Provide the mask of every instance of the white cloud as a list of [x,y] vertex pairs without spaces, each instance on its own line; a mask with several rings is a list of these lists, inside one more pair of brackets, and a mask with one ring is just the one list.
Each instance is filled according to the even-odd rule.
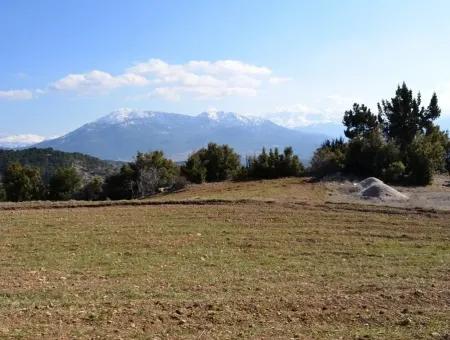
[[324,110],[319,109],[310,107],[306,105],[300,104],[296,104],[291,106],[285,106],[277,108],[275,112],[267,114],[266,117],[271,120],[280,125],[292,128],[308,126],[313,124],[334,122],[333,117]]
[[0,136],[0,146],[13,148],[16,147],[21,147],[30,145],[35,144],[41,142],[46,139],[45,137],[37,135],[31,134],[16,134],[18,135],[14,135]]
[[[197,60],[189,61],[183,64],[170,64],[160,59],[151,59],[147,61],[139,63],[125,70],[123,74],[116,75],[100,70],[95,70],[85,73],[77,73],[69,74],[60,79],[55,81],[46,89],[38,89],[33,92],[37,95],[43,95],[51,91],[72,92],[84,95],[106,94],[114,89],[125,87],[146,87],[149,96],[157,96],[171,101],[180,100],[184,95],[192,99],[215,99],[234,96],[247,97],[256,96],[261,88],[266,85],[274,85],[281,84],[289,80],[288,78],[272,76],[272,70],[267,67],[254,65],[235,60],[202,61]],[[6,91],[0,92],[0,98],[30,99],[33,95],[31,91],[22,90],[20,91]]]
[[359,100],[352,97],[333,94],[316,103],[316,105],[312,106],[299,103],[297,104],[280,106],[276,108],[273,113],[269,113],[264,116],[278,124],[292,128],[297,127],[302,127],[315,124],[330,123],[340,123],[342,119],[343,114],[346,110],[350,109],[354,102],[358,102]]
[[132,73],[126,73],[121,75],[114,76],[104,71],[94,70],[90,72],[82,74],[70,74],[52,84],[50,88],[60,91],[71,91],[83,94],[103,93],[116,88],[128,86],[144,86],[148,84],[148,80],[144,77],[140,75]]
[[1,91],[0,89],[0,100],[29,100],[33,98],[33,92],[29,90],[24,89],[22,90],[9,90]]
[[285,83],[291,81],[292,79],[288,77],[270,77],[269,79],[269,83],[276,85]]
[[215,62],[203,61],[190,61],[184,64],[171,64],[159,59],[151,59],[146,62],[140,63],[126,70],[130,73],[146,76],[149,81],[156,87],[151,94],[162,97],[168,100],[179,100],[184,95],[192,96],[196,99],[219,98],[230,96],[253,96],[257,95],[259,89],[265,82],[270,83],[270,76],[272,72],[269,68],[248,64],[235,60],[220,60]]

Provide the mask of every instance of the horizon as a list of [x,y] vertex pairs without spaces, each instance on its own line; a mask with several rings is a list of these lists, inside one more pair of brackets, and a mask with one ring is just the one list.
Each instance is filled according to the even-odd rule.
[[332,2],[328,1],[309,2],[287,1],[282,4],[231,1],[226,3],[201,1],[191,4],[181,2],[137,1],[128,6],[104,1],[71,1],[63,4],[49,0],[32,4],[24,0],[4,2],[0,6],[0,28],[5,31],[0,59],[0,138],[47,138],[63,135],[89,122],[94,121],[121,107],[130,107],[134,110],[172,112],[191,115],[213,110],[236,113],[268,119],[290,128],[314,125],[341,124],[343,114],[355,102],[364,103],[376,113],[376,102],[393,97],[396,86],[405,81],[414,91],[423,93],[423,105],[427,105],[432,93],[437,93],[443,114],[438,122],[444,129],[450,129],[450,46],[448,42],[450,31],[446,15],[450,9],[450,4],[444,1],[396,3],[381,1],[374,3],[355,1]]

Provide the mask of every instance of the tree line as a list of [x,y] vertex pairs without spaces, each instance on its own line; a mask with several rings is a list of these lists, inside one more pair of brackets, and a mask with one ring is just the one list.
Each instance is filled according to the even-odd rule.
[[327,140],[321,147],[316,150],[311,162],[311,172],[318,176],[324,176],[338,172],[363,176],[376,176],[388,182],[415,185],[425,185],[430,184],[435,173],[450,172],[450,141],[448,132],[443,131],[434,122],[441,114],[437,96],[433,94],[427,107],[422,105],[422,98],[420,92],[415,96],[412,90],[404,83],[396,89],[394,97],[388,100],[383,100],[378,105],[378,114],[374,114],[366,105],[355,103],[352,108],[344,113],[343,123],[347,140],[341,139]]
[[39,168],[14,162],[9,165],[3,175],[0,191],[0,200],[17,201],[40,200],[67,200],[72,199],[95,200],[107,200],[133,199],[151,196],[162,191],[174,191],[182,189],[189,183],[215,182],[229,180],[267,179],[290,176],[300,176],[304,174],[304,167],[298,157],[294,153],[291,147],[286,147],[282,153],[276,148],[267,151],[263,148],[261,154],[247,158],[245,165],[242,165],[240,156],[229,146],[209,143],[207,147],[201,149],[189,156],[185,164],[180,166],[165,157],[163,151],[155,151],[147,153],[138,153],[133,161],[125,164],[115,173],[104,177],[96,176],[87,181],[83,179],[74,167],[62,167],[57,169],[46,184]]
[[315,152],[308,168],[306,168],[290,146],[281,151],[277,148],[266,150],[264,147],[258,155],[251,156],[242,161],[240,156],[230,146],[211,143],[190,155],[186,162],[181,166],[166,158],[161,150],[147,153],[138,153],[133,161],[123,164],[118,171],[107,173],[103,176],[92,176],[88,179],[82,177],[79,170],[72,166],[63,166],[53,169],[50,178],[47,169],[42,175],[41,168],[16,161],[9,163],[3,173],[0,189],[0,200],[16,201],[84,199],[82,200],[133,199],[150,196],[161,191],[174,191],[182,189],[189,183],[215,182],[229,180],[254,180],[307,175],[321,177],[337,173],[379,177],[388,182],[418,185],[426,185],[431,182],[434,174],[440,172],[450,172],[450,139],[447,132],[442,131],[434,122],[440,115],[437,94],[433,95],[427,107],[422,106],[422,99],[420,93],[416,95],[404,83],[397,88],[394,98],[383,100],[378,105],[378,114],[373,114],[366,105],[355,103],[352,108],[344,113],[343,120],[345,138],[326,140]]

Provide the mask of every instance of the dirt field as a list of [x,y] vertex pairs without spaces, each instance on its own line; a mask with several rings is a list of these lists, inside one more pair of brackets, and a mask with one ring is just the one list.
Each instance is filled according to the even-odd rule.
[[[324,203],[327,193],[323,185],[309,187],[298,179],[247,183],[233,190],[233,183],[200,186],[176,195],[176,200],[196,198],[191,202],[158,205],[63,208],[20,206],[15,210],[0,210],[0,337],[35,339],[111,338],[172,339],[176,338],[215,339],[227,338],[374,339],[444,339],[449,336],[450,309],[450,213],[370,206]],[[252,190],[265,202],[245,201],[246,193]],[[213,198],[212,191],[228,201],[213,200],[198,204],[205,197]]]
[[356,178],[352,180],[345,179],[326,181],[322,183],[326,189],[328,197],[327,201],[334,202],[379,205],[388,205],[393,207],[418,208],[440,210],[450,210],[450,176],[439,175],[434,178],[432,185],[421,187],[394,186],[398,191],[406,195],[409,199],[405,201],[390,202],[374,200],[365,200],[360,198],[354,191],[355,187],[354,184],[361,180]]

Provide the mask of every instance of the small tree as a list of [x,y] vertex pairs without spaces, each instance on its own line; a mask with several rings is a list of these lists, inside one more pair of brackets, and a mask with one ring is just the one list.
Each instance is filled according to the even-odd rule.
[[352,110],[345,111],[343,121],[343,123],[346,128],[344,133],[347,138],[351,139],[357,137],[362,137],[366,136],[374,131],[378,126],[378,120],[376,115],[372,114],[370,109],[363,104],[361,105],[354,102]]
[[265,148],[263,148],[261,154],[255,157],[249,157],[247,160],[247,165],[245,171],[241,170],[239,174],[240,180],[244,175],[251,179],[269,179],[285,177],[298,176],[302,175],[304,172],[304,168],[298,156],[294,154],[292,147],[286,147],[281,155],[276,147],[274,150],[270,149],[268,154]]
[[136,175],[133,169],[130,164],[126,164],[121,167],[119,172],[106,177],[103,189],[105,197],[115,200],[124,199],[130,199],[135,197],[135,187]]
[[316,176],[321,177],[331,174],[344,171],[345,167],[345,160],[347,149],[347,145],[341,137],[340,139],[328,140],[322,144],[322,146],[317,149],[314,154],[311,161],[310,170],[311,173]]
[[137,154],[135,162],[131,164],[131,166],[135,172],[135,178],[136,192],[137,196],[141,197],[153,194],[161,187],[168,187],[173,185],[175,179],[179,174],[179,169],[174,162],[165,158],[162,151],[154,151],[146,154],[142,153]]
[[103,181],[101,177],[96,176],[91,180],[82,188],[81,193],[81,198],[85,200],[100,200],[103,194]]
[[4,188],[6,195],[6,199],[10,201],[24,201],[41,199],[43,195],[43,185],[39,170],[35,168],[23,166],[19,163],[13,163],[8,166],[3,179]]
[[201,183],[206,181],[206,177],[207,171],[206,167],[203,163],[199,153],[197,152],[190,156],[187,161],[185,165],[181,168],[182,174],[190,181],[194,183]]
[[50,179],[49,184],[49,197],[53,200],[67,200],[71,199],[76,192],[80,187],[81,183],[81,179],[74,167],[64,167],[62,168],[58,168],[55,173]]
[[171,187],[175,182],[179,174],[179,168],[174,162],[165,158],[162,151],[156,151],[148,153],[138,153],[134,161],[122,166],[120,172],[106,178],[104,188],[104,195],[111,199],[129,199],[147,196],[155,193],[161,187]]
[[233,178],[240,168],[240,157],[232,148],[227,145],[218,145],[214,143],[209,143],[207,147],[199,150],[190,156],[186,164],[182,168],[182,172],[190,181],[198,183],[205,181],[209,182],[222,181]]
[[444,142],[446,135],[437,129],[428,135],[418,134],[413,141],[408,147],[407,152],[407,165],[408,181],[410,184],[425,185],[432,183],[433,173],[438,172],[444,172],[446,169],[446,146]]

